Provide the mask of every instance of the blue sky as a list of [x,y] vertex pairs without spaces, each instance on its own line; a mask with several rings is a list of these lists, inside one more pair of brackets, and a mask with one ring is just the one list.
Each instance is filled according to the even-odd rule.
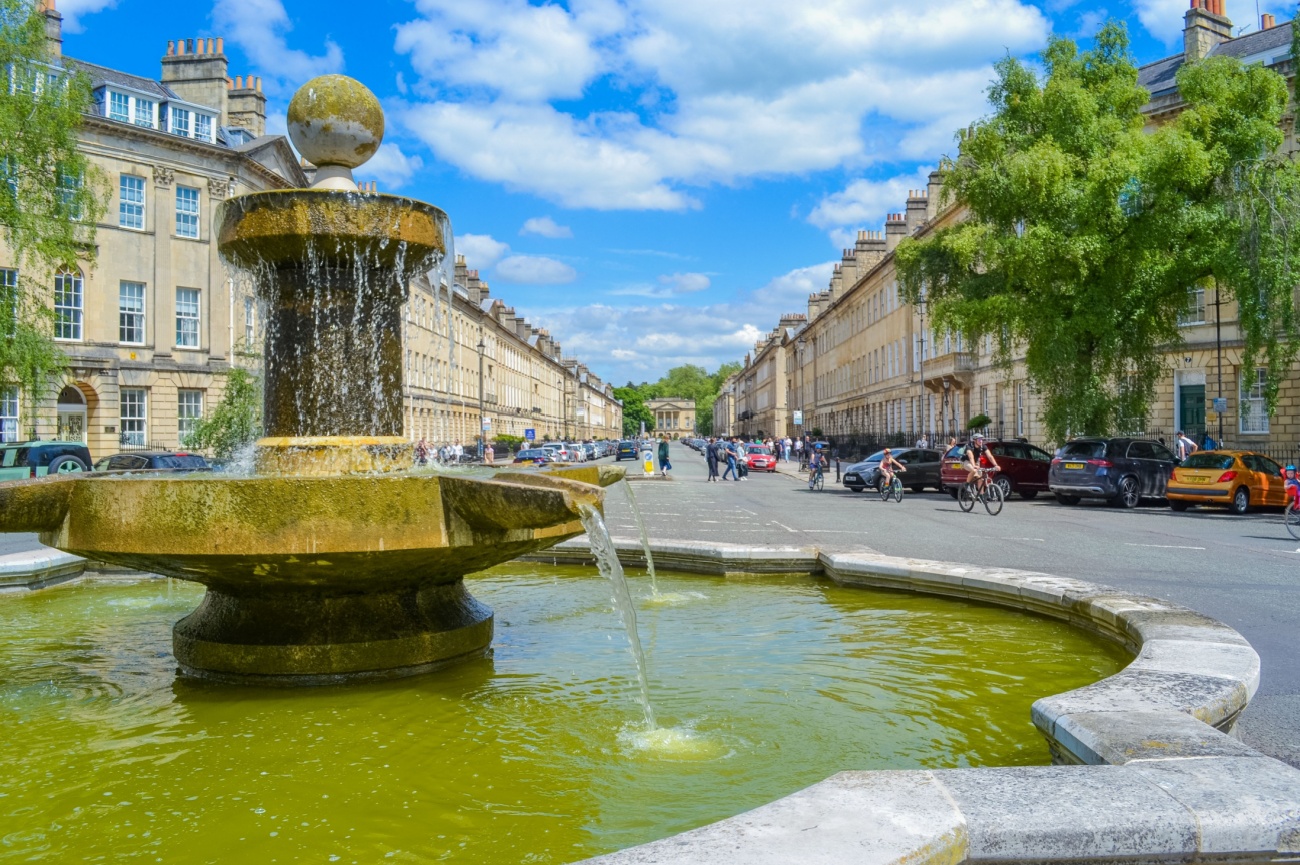
[[[362,80],[384,102],[388,126],[383,149],[356,176],[440,206],[451,215],[459,250],[504,300],[610,382],[652,380],[674,364],[738,361],[784,312],[805,311],[807,293],[825,288],[833,263],[858,229],[877,229],[953,145],[953,131],[985,113],[984,91],[999,56],[1033,56],[1052,32],[1087,37],[1109,17],[1127,22],[1140,63],[1180,51],[1184,0],[1044,0],[571,0],[565,3],[518,0],[57,0],[65,19],[64,51],[72,56],[157,78],[167,39],[224,36],[231,75],[262,75],[272,131],[283,130],[283,112],[294,90],[314,75],[338,71]],[[1255,0],[1228,0],[1228,14],[1241,29],[1258,22]],[[1258,11],[1290,16],[1277,0],[1262,0]]]

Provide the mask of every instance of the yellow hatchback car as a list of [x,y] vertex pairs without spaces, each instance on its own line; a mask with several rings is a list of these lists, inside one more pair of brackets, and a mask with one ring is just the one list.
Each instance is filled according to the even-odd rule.
[[1244,514],[1253,506],[1284,507],[1286,502],[1282,466],[1267,457],[1248,451],[1217,450],[1192,453],[1172,470],[1167,486],[1166,496],[1173,511],[1183,511],[1192,505],[1224,505],[1236,514]]

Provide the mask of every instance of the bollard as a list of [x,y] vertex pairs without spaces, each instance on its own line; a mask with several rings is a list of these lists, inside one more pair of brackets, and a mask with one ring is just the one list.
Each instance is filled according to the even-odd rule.
[[654,460],[652,451],[648,449],[642,451],[643,469],[646,477],[654,477]]

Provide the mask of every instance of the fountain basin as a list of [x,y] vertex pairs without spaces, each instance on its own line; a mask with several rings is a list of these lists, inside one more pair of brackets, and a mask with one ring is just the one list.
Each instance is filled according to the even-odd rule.
[[44,544],[87,558],[203,584],[209,589],[198,609],[175,625],[173,647],[178,664],[189,675],[228,681],[304,684],[413,675],[483,654],[492,640],[492,613],[464,590],[463,576],[583,533],[578,508],[601,505],[604,486],[622,477],[618,469],[499,473],[487,478],[440,474],[390,473],[376,475],[224,477],[220,475],[116,476],[77,475],[0,484],[0,531],[39,531]]

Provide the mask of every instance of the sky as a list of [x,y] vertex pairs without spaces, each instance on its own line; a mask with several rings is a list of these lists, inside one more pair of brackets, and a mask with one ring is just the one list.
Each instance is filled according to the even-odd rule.
[[[365,0],[59,0],[67,55],[157,79],[168,39],[224,36],[230,75],[261,75],[268,98],[268,131],[284,132],[284,112],[295,89],[317,74],[344,73],[364,82],[382,102],[387,116],[384,144],[356,177],[443,208],[452,220],[457,250],[502,299],[608,382],[653,381],[672,366],[740,360],[785,312],[806,312],[807,294],[826,288],[833,266],[860,229],[879,230],[945,154],[955,154],[954,131],[989,112],[985,94],[996,61],[1008,54],[1033,60],[1052,32],[1086,41],[1108,18],[1126,22],[1140,64],[1180,51],[1185,0],[575,0]],[[1227,12],[1242,33],[1257,26],[1259,10],[1289,19],[1290,9],[1275,0],[1228,0]]]

